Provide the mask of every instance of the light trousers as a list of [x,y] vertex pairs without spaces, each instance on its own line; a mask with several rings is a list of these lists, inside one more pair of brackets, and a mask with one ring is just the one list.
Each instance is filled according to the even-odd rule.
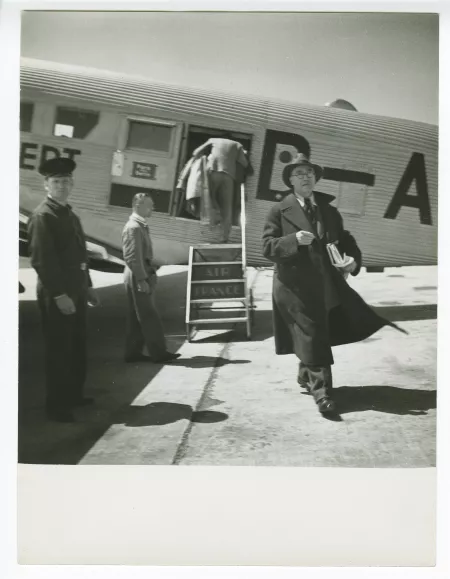
[[126,267],[125,274],[125,285],[127,297],[127,326],[125,344],[125,357],[133,357],[142,354],[145,345],[150,358],[157,360],[166,353],[167,349],[163,326],[156,307],[154,299],[154,293],[156,285],[156,275],[152,276],[149,281],[151,292],[150,294],[145,293],[138,290],[137,282],[130,270]]

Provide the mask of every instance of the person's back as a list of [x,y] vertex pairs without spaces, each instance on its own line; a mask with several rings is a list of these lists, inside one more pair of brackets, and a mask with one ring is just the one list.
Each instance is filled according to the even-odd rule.
[[207,142],[212,145],[212,149],[208,159],[208,169],[229,174],[234,180],[236,177],[236,168],[238,163],[245,167],[247,166],[247,161],[241,144],[233,140],[221,138],[212,138]]
[[210,138],[208,141],[196,149],[193,154],[194,158],[198,158],[202,155],[208,155],[207,166],[208,181],[211,204],[219,209],[221,217],[221,231],[219,243],[226,243],[229,238],[232,226],[234,193],[236,178],[238,174],[241,183],[242,177],[242,171],[237,171],[241,166],[245,169],[248,165],[248,161],[242,145],[238,142],[229,139],[221,138]]

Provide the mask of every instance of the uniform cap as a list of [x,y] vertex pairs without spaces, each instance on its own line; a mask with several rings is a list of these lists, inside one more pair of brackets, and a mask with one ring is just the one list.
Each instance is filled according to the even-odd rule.
[[50,159],[41,164],[39,171],[40,174],[47,178],[51,177],[60,176],[71,176],[76,167],[76,164],[73,160],[66,157],[56,157],[51,159]]

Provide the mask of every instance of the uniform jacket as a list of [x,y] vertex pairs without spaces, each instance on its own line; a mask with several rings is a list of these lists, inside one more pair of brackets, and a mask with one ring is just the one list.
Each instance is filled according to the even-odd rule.
[[152,264],[153,256],[152,244],[148,225],[144,224],[142,220],[138,219],[136,215],[132,213],[122,232],[123,251],[123,255],[128,271],[125,271],[125,275],[131,273],[135,281],[139,281],[148,280],[156,276],[156,270]]
[[[265,257],[275,263],[273,282],[273,317],[276,354],[294,353],[306,364],[324,366],[333,363],[331,346],[363,340],[390,322],[378,316],[350,286],[331,263],[326,250],[326,243],[336,242],[340,252],[352,256],[358,265],[353,275],[357,275],[361,267],[362,256],[354,238],[343,226],[343,220],[337,209],[329,204],[333,197],[326,194],[314,192],[320,224],[316,232],[294,194],[290,194],[282,201],[273,205],[266,220],[263,233],[263,253]],[[296,231],[305,230],[315,233],[316,238],[310,246],[299,246],[296,239]]]
[[79,218],[73,213],[70,205],[63,206],[48,196],[35,210],[29,220],[28,227],[29,248],[32,266],[37,272],[39,286],[52,297],[66,294],[73,298],[78,296],[84,292],[92,285],[87,266],[88,261],[85,238]]

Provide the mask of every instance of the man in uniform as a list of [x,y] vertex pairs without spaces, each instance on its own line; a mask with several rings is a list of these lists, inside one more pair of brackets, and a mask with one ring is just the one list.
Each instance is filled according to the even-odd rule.
[[[145,193],[137,193],[134,197],[132,203],[132,213],[124,228],[122,237],[123,243],[123,254],[126,265],[124,273],[124,280],[127,296],[127,328],[125,348],[125,362],[143,362],[166,363],[172,362],[181,355],[168,352],[163,327],[154,302],[154,296],[157,280],[156,270],[152,263],[153,259],[152,245],[147,220],[151,215],[153,208],[153,199]],[[145,344],[149,356],[144,355],[142,351]]]
[[67,201],[73,187],[72,174],[77,165],[70,158],[54,158],[43,163],[38,171],[45,177],[44,186],[48,195],[31,215],[28,230],[31,264],[38,274],[37,295],[44,333],[46,384],[46,409],[48,419],[60,422],[74,422],[73,409],[92,403],[94,399],[83,396],[86,373],[86,320],[87,304],[98,305],[98,300],[93,289],[87,265],[87,255],[84,235],[79,218],[73,212]]

